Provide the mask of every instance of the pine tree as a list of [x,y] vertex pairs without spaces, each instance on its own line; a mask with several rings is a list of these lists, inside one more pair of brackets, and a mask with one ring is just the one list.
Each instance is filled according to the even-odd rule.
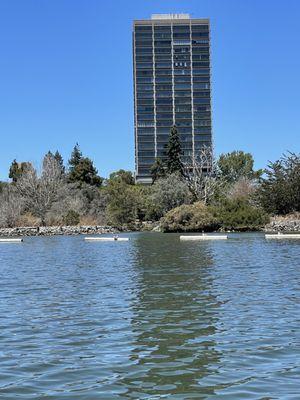
[[57,149],[54,155],[54,157],[58,164],[60,168],[62,176],[63,175],[65,174],[65,168],[62,156],[61,155],[58,151]]
[[181,148],[180,140],[176,126],[173,126],[170,133],[169,140],[167,147],[167,158],[166,162],[167,172],[170,174],[175,173],[179,173],[183,175],[183,166],[181,160],[182,151]]
[[78,144],[77,142],[73,149],[70,160],[68,162],[69,166],[69,170],[71,171],[79,164],[82,159],[83,158],[82,153]]
[[156,159],[150,170],[152,178],[152,183],[153,183],[158,179],[164,177],[166,174],[165,166],[163,162],[160,158],[156,158]]
[[81,185],[84,183],[94,186],[101,186],[103,180],[99,175],[98,177],[98,172],[96,168],[95,168],[91,159],[87,157],[83,157],[82,153],[80,150],[78,143],[77,142],[71,154],[71,157],[69,161],[69,169],[68,180],[69,182],[78,183]]
[[20,170],[19,165],[16,160],[17,159],[14,159],[10,167],[9,172],[9,178],[15,183],[19,177],[20,175]]

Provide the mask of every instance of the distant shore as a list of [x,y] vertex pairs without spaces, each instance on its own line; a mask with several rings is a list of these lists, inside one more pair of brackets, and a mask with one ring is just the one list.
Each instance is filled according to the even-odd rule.
[[109,226],[44,226],[42,227],[22,227],[4,228],[0,228],[0,236],[6,237],[19,236],[43,236],[66,235],[94,234],[114,233],[117,230]]

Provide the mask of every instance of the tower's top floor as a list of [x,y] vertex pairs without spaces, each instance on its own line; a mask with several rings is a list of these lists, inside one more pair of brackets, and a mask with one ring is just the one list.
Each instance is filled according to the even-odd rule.
[[165,20],[182,19],[190,19],[190,15],[186,13],[178,13],[176,14],[152,14],[151,16],[151,20]]
[[191,25],[198,24],[208,24],[209,26],[209,19],[207,18],[195,19],[190,17],[190,14],[185,13],[181,13],[179,14],[153,14],[151,15],[151,19],[135,20],[134,21],[134,26],[139,25],[151,25],[154,23],[155,25],[178,24],[193,24]]

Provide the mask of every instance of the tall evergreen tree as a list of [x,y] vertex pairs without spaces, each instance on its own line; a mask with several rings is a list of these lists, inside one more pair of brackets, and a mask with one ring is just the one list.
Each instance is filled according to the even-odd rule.
[[160,158],[156,158],[156,159],[150,170],[152,178],[152,183],[153,183],[160,178],[165,177],[166,173],[165,166],[163,162]]
[[170,174],[175,173],[179,173],[183,175],[183,166],[181,160],[182,151],[181,146],[179,135],[175,125],[174,125],[171,130],[167,147],[167,158],[166,162],[167,172]]
[[81,185],[84,183],[94,186],[101,186],[103,180],[98,174],[98,172],[94,165],[92,160],[87,157],[83,157],[82,153],[79,146],[77,142],[71,154],[71,157],[69,161],[69,171],[68,178],[69,182],[76,182]]
[[71,154],[71,157],[68,162],[69,166],[69,170],[71,171],[79,164],[82,159],[83,158],[82,153],[78,144],[79,143],[76,143]]
[[63,158],[57,149],[54,155],[54,157],[58,164],[60,168],[62,176],[63,175],[65,174],[65,168]]

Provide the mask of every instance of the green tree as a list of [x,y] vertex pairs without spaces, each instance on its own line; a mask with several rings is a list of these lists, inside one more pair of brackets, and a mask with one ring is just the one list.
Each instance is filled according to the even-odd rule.
[[122,169],[119,170],[114,172],[110,174],[109,179],[112,180],[118,180],[123,182],[129,185],[134,185],[135,183],[133,175],[131,171],[126,171]]
[[237,230],[241,231],[254,230],[260,230],[263,226],[269,222],[269,216],[259,207],[251,205],[249,201],[244,199],[239,198],[237,199],[223,199],[219,206],[213,208],[215,218],[217,219],[223,229],[228,230]]
[[69,170],[72,171],[72,169],[76,167],[79,163],[83,157],[78,143],[76,143],[71,154],[71,157],[68,162],[69,166]]
[[83,157],[79,162],[69,173],[68,179],[69,181],[74,183],[76,182],[80,184],[86,183],[86,184],[94,186],[101,186],[103,179],[98,175],[98,171],[97,170],[94,166],[92,160],[86,157]]
[[26,162],[18,163],[15,158],[10,166],[9,173],[9,178],[12,179],[13,182],[16,183],[18,179],[22,176],[30,166],[30,163]]
[[82,153],[80,150],[78,143],[77,142],[71,154],[71,157],[69,161],[69,168],[68,181],[72,183],[78,183],[81,185],[84,183],[95,186],[101,186],[103,180],[98,174],[97,170],[93,164],[92,160],[87,157],[83,157]]
[[284,215],[293,212],[300,212],[300,154],[288,153],[287,155],[283,155],[279,160],[269,164],[265,172],[267,177],[261,179],[261,184],[258,192],[258,196],[261,204],[266,211],[275,214]]
[[183,204],[187,204],[191,202],[191,195],[187,183],[182,179],[178,173],[176,174],[172,174],[158,180],[151,186],[147,201],[147,209],[146,218],[148,219],[157,220],[164,216],[166,212],[174,208]]
[[113,179],[108,182],[106,189],[108,193],[108,199],[107,214],[109,223],[115,226],[121,226],[124,224],[132,223],[136,219],[138,215],[138,194],[134,185],[126,184],[123,180]]
[[217,163],[218,172],[219,176],[225,180],[229,183],[233,183],[239,180],[240,178],[257,179],[262,175],[262,170],[254,171],[254,162],[253,157],[250,153],[246,153],[242,151],[234,151],[226,154],[221,154]]
[[217,219],[213,215],[209,207],[205,206],[202,202],[195,202],[194,204],[188,205],[184,204],[169,211],[163,218],[161,223],[161,227],[164,232],[176,232],[209,231],[213,231],[218,229],[219,225]]
[[183,166],[181,160],[182,151],[181,146],[179,135],[175,125],[173,126],[170,133],[169,140],[167,147],[167,154],[166,167],[167,171],[169,174],[176,173],[183,175]]
[[54,157],[58,164],[60,168],[62,176],[63,175],[65,174],[65,168],[63,158],[57,149],[54,155]]
[[164,164],[162,160],[160,158],[156,158],[155,161],[150,170],[152,178],[152,183],[154,183],[159,179],[165,177],[166,173],[166,169]]

